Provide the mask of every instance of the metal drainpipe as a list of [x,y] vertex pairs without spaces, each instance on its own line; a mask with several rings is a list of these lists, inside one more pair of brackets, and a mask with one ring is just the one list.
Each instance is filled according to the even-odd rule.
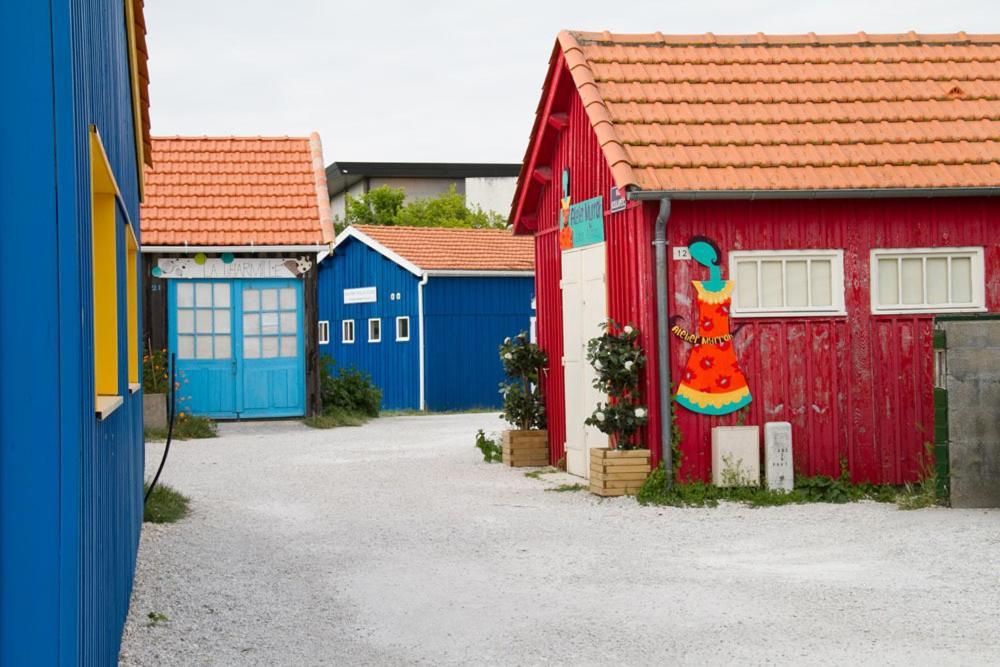
[[429,277],[428,273],[424,272],[418,284],[418,315],[419,341],[418,346],[419,362],[419,408],[422,412],[426,409],[425,396],[425,335],[424,318],[423,299],[424,287],[428,283]]
[[671,446],[672,418],[671,407],[670,357],[667,307],[668,301],[667,268],[667,242],[666,227],[671,211],[671,200],[665,197],[660,200],[660,207],[655,222],[654,240],[656,272],[657,316],[657,349],[658,363],[659,405],[661,417],[661,460],[664,467],[666,488],[672,488],[674,475]]

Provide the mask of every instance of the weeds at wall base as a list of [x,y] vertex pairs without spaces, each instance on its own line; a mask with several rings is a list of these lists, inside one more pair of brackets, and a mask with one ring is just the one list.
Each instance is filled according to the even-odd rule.
[[303,419],[303,424],[312,428],[323,429],[342,427],[356,427],[364,425],[369,419],[367,415],[337,408],[328,408],[324,413],[316,415]]
[[[217,437],[217,424],[209,418],[181,412],[177,416],[174,423],[172,437],[176,440],[212,438]],[[144,436],[146,441],[166,441],[167,429],[151,427],[145,427]]]
[[661,464],[653,472],[636,494],[636,500],[643,505],[659,505],[681,507],[716,507],[720,501],[738,502],[751,507],[776,506],[807,503],[845,503],[866,500],[887,503],[895,503],[902,509],[912,509],[940,504],[936,492],[936,481],[929,477],[916,486],[895,487],[887,485],[853,484],[843,474],[839,479],[826,476],[797,477],[793,491],[786,492],[758,487],[744,487],[722,488],[698,481],[674,484],[671,490],[665,489],[665,473]]

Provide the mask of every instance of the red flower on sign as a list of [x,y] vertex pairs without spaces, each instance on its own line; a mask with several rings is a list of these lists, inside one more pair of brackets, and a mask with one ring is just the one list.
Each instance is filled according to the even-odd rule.
[[717,346],[719,350],[723,351],[727,350],[730,346],[730,342],[728,341],[724,341],[719,343],[718,342]]
[[716,313],[723,316],[728,316],[730,313],[730,308],[728,303],[724,303],[717,308],[716,309]]
[[716,385],[722,388],[726,388],[730,387],[731,380],[731,376],[725,375],[720,375],[716,380]]
[[705,331],[709,331],[713,329],[714,323],[712,319],[707,318],[702,320],[701,324],[701,328]]
[[693,371],[689,369],[685,369],[683,377],[685,382],[690,382],[697,378],[697,374],[693,372]]
[[704,356],[700,361],[700,365],[702,368],[707,370],[712,368],[714,364],[714,357],[710,356]]

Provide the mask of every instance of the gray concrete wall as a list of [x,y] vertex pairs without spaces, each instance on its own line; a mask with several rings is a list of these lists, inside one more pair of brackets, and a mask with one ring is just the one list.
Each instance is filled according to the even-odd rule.
[[949,447],[949,460],[951,472],[951,502],[953,507],[1000,507],[1000,319],[979,319],[958,321],[939,321],[937,326],[945,331],[947,352],[946,388],[948,393]]
[[466,203],[473,211],[477,206],[485,211],[492,211],[500,214],[505,217],[509,217],[510,212],[517,181],[517,177],[470,177],[465,180],[466,194]]
[[448,191],[451,186],[455,186],[456,192],[461,195],[465,195],[465,180],[461,178],[452,178],[372,177],[369,181],[370,190],[382,186],[403,189],[406,193],[406,202],[435,197]]

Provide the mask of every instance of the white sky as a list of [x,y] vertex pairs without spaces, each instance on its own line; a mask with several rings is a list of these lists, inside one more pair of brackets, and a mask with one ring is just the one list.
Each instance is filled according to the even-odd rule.
[[314,130],[322,135],[325,160],[515,162],[522,159],[555,36],[561,28],[623,32],[701,33],[768,33],[921,32],[1000,32],[1000,2],[993,0],[843,0],[839,2],[800,0],[658,0],[467,1],[178,0],[146,0],[153,135],[304,135]]

